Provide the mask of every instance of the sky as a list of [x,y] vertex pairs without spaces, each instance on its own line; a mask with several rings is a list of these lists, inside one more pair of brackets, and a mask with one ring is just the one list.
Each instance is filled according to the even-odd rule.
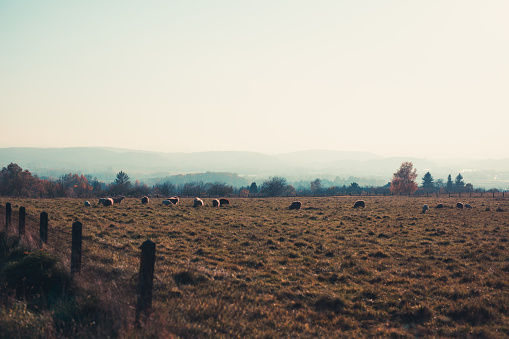
[[70,1],[0,0],[0,147],[114,147],[167,152],[250,151],[272,154],[312,149],[370,152],[385,156],[410,156],[432,158],[508,158],[509,92],[509,1],[505,0],[413,0],[229,1]]

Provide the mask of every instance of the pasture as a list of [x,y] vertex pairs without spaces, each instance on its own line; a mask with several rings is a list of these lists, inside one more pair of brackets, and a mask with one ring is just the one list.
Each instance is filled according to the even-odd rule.
[[[486,197],[392,197],[363,197],[367,207],[353,209],[357,197],[281,198],[230,198],[230,206],[212,208],[212,199],[203,199],[206,206],[193,208],[193,198],[183,198],[174,206],[162,205],[162,199],[150,199],[150,204],[142,205],[139,199],[127,198],[120,204],[108,207],[100,206],[94,198],[91,208],[83,206],[84,199],[16,199],[0,198],[2,209],[10,201],[16,213],[19,206],[26,206],[29,220],[37,220],[40,212],[48,212],[50,226],[48,250],[59,254],[66,264],[69,260],[71,224],[77,220],[83,223],[83,271],[77,278],[78,283],[97,294],[115,314],[119,336],[241,337],[404,337],[427,336],[450,337],[509,337],[509,251],[507,241],[509,237],[509,199]],[[134,279],[139,268],[139,246],[148,238],[157,244],[152,314],[140,331],[133,327]],[[303,202],[300,210],[287,209],[295,199]],[[455,208],[458,200],[473,206],[470,210]],[[430,211],[421,213],[423,204],[429,204]],[[444,204],[444,209],[434,209],[439,202]]]

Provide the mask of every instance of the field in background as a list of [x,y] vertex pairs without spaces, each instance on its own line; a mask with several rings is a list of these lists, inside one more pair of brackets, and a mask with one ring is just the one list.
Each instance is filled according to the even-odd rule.
[[[152,199],[150,205],[142,205],[138,199],[127,199],[119,205],[104,208],[95,201],[87,209],[79,199],[0,199],[1,206],[10,201],[16,214],[19,206],[25,206],[30,219],[37,220],[40,212],[47,211],[50,221],[49,250],[58,253],[67,263],[70,252],[70,231],[72,223],[77,220],[83,223],[83,271],[78,279],[81,284],[100,291],[101,297],[116,308],[123,322],[130,324],[134,315],[134,283],[139,264],[139,245],[148,238],[156,243],[157,256],[155,270],[153,312],[143,331],[160,336],[172,334],[185,337],[234,336],[278,337],[282,336],[327,337],[350,336],[455,336],[498,337],[509,336],[508,305],[509,252],[507,241],[509,237],[509,199],[486,197],[462,197],[461,201],[472,204],[473,210],[461,210],[454,207],[459,197],[364,197],[366,209],[352,209],[356,197],[299,198],[303,205],[301,210],[291,211],[286,209],[295,198],[230,199],[231,206],[212,208],[211,199],[205,199],[206,207],[192,208],[192,199],[184,199],[176,206],[163,206],[160,199]],[[431,207],[428,213],[420,213],[425,202]],[[445,209],[434,209],[437,203],[444,203]],[[124,333],[131,333],[134,328],[126,328]]]

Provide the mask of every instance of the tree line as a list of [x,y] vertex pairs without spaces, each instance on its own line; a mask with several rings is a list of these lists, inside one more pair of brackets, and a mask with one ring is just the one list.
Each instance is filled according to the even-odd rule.
[[411,162],[404,162],[394,174],[391,182],[383,186],[361,186],[354,181],[348,185],[324,187],[319,177],[309,183],[309,187],[295,187],[287,182],[286,178],[279,176],[270,177],[259,185],[255,182],[245,187],[234,187],[223,182],[205,183],[201,181],[190,182],[181,184],[175,184],[168,180],[151,186],[141,183],[137,179],[133,184],[129,175],[122,171],[118,172],[114,181],[108,184],[102,182],[88,175],[68,173],[55,180],[43,179],[14,163],[2,168],[0,175],[0,195],[7,196],[52,198],[59,197],[80,197],[129,196],[138,197],[146,195],[168,197],[176,195],[183,196],[228,196],[232,194],[245,197],[252,196],[265,196],[269,197],[280,196],[311,195],[358,195],[364,192],[378,195],[385,194],[407,194],[421,191],[425,193],[438,192],[442,193],[484,191],[483,189],[475,189],[471,183],[465,183],[463,176],[459,173],[453,182],[451,174],[447,177],[447,181],[434,179],[429,171],[424,175],[420,187],[417,183],[417,174]]
[[[394,174],[390,185],[390,189],[392,193],[410,194],[420,190],[426,193],[433,193],[437,192],[446,193],[452,193],[473,192],[475,191],[482,192],[486,191],[480,188],[474,189],[474,186],[470,183],[465,183],[463,176],[459,172],[454,181],[452,179],[452,175],[449,174],[446,181],[441,179],[435,180],[429,171],[425,173],[422,179],[420,188],[416,182],[417,174],[411,162],[404,162]],[[488,192],[499,191],[496,189],[490,189]]]

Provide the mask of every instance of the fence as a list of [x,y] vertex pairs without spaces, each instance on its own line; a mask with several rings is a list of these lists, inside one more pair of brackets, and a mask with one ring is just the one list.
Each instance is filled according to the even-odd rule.
[[[49,215],[45,212],[41,212],[39,218],[39,225],[33,216],[27,216],[26,209],[24,206],[19,206],[17,214],[13,209],[11,203],[6,203],[5,209],[0,207],[0,218],[5,220],[5,228],[6,232],[16,235],[25,240],[30,248],[43,248],[55,254],[61,258],[64,263],[70,263],[69,266],[71,277],[82,273],[83,225],[81,222],[77,221],[72,224],[72,231],[70,234],[62,231],[52,232],[49,226]],[[156,251],[155,243],[147,239],[141,246],[141,252],[136,295],[135,318],[135,326],[139,327],[143,318],[149,313],[152,303],[152,292]],[[88,240],[88,246],[99,246],[102,244]]]
[[[468,197],[472,198],[479,197],[488,197],[492,196],[494,198],[500,197],[505,198],[505,192],[435,192],[426,192],[418,191],[413,193],[409,193],[403,194],[404,193],[394,194],[389,192],[369,191],[364,191],[360,192],[352,192],[350,193],[342,192],[331,194],[304,194],[284,195],[287,197],[338,197],[345,196],[343,197],[354,196],[371,196],[375,197],[396,196],[421,197],[460,197]],[[268,197],[259,194],[249,194],[246,198],[261,198]],[[244,197],[240,194],[236,195],[230,195],[230,197]]]

